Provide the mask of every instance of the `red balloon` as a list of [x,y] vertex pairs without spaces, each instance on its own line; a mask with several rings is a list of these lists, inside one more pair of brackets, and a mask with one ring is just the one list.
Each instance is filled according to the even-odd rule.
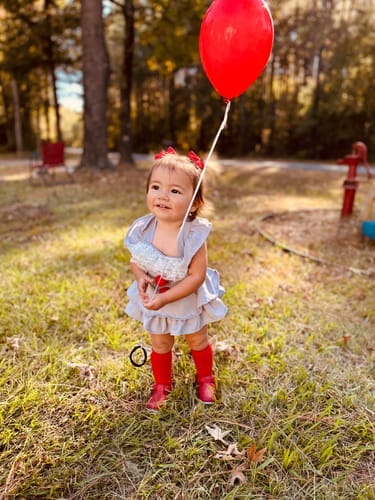
[[221,96],[229,100],[242,94],[258,77],[264,69],[269,59],[273,44],[274,33],[271,13],[263,0],[214,0],[204,16],[200,30],[199,45],[200,56],[205,73],[215,89]]

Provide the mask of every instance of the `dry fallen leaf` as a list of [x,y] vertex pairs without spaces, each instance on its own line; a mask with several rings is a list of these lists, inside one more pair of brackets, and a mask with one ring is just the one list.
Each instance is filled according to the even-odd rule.
[[242,464],[238,467],[233,469],[230,475],[229,484],[232,486],[234,486],[236,482],[240,482],[238,483],[243,484],[248,483],[243,471],[246,470],[246,466]]
[[80,378],[85,379],[89,379],[87,380],[91,381],[95,378],[94,373],[94,367],[90,365],[73,363],[68,362],[67,364],[69,368],[76,369],[78,370]]
[[20,337],[15,336],[13,337],[7,337],[6,340],[7,345],[15,352],[17,353],[19,352],[21,348],[22,338]]
[[225,354],[232,355],[236,353],[236,348],[232,344],[225,341],[218,341],[214,343],[214,347],[215,353],[223,353]]
[[344,334],[342,338],[342,344],[345,346],[347,346],[349,342],[350,338],[350,335],[346,334]]
[[216,458],[228,461],[237,459],[242,458],[246,455],[244,451],[240,452],[237,447],[237,443],[233,443],[235,444],[229,444],[227,448],[227,450],[221,451],[220,451],[215,455],[215,459]]
[[263,458],[267,448],[263,448],[258,450],[256,449],[256,445],[254,442],[247,450],[247,455],[250,462],[250,463],[259,462],[263,461]]
[[271,297],[267,297],[266,301],[269,306],[272,307],[274,305],[275,301],[275,299],[274,298],[270,296]]
[[216,424],[212,427],[209,427],[207,424],[205,427],[208,432],[216,441],[220,441],[225,444],[227,445],[227,443],[224,439],[224,437],[228,435],[231,432],[229,431],[222,431]]

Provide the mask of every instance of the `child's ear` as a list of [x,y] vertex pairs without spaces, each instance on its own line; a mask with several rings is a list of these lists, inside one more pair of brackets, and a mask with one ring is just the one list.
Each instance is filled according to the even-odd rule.
[[193,203],[190,211],[192,212],[196,212],[198,208],[198,204],[195,200],[194,203]]
[[189,214],[190,216],[195,215],[195,214],[197,211],[197,206],[193,204],[190,210]]

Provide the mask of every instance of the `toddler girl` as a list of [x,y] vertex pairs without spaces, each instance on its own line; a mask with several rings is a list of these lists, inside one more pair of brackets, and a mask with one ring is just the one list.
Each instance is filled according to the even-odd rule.
[[129,316],[142,322],[145,329],[151,333],[151,363],[155,384],[146,408],[156,412],[167,398],[172,388],[172,349],[175,336],[183,335],[190,348],[196,369],[197,396],[204,404],[212,404],[215,400],[215,382],[213,374],[213,352],[208,340],[207,325],[224,317],[228,309],[220,299],[225,290],[220,286],[218,273],[207,266],[207,249],[206,240],[212,227],[208,220],[197,217],[204,204],[203,192],[201,184],[193,202],[192,200],[204,164],[195,153],[191,152],[186,156],[178,155],[171,147],[155,156],[155,160],[148,177],[146,203],[150,213],[136,220],[131,226],[125,238],[125,245],[131,253],[131,268],[136,280],[127,291],[129,300],[126,311]]

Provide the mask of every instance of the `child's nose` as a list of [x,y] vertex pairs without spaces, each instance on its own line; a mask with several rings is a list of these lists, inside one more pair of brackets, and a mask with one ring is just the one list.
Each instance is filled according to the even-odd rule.
[[158,196],[162,198],[167,198],[168,196],[168,190],[159,189]]

